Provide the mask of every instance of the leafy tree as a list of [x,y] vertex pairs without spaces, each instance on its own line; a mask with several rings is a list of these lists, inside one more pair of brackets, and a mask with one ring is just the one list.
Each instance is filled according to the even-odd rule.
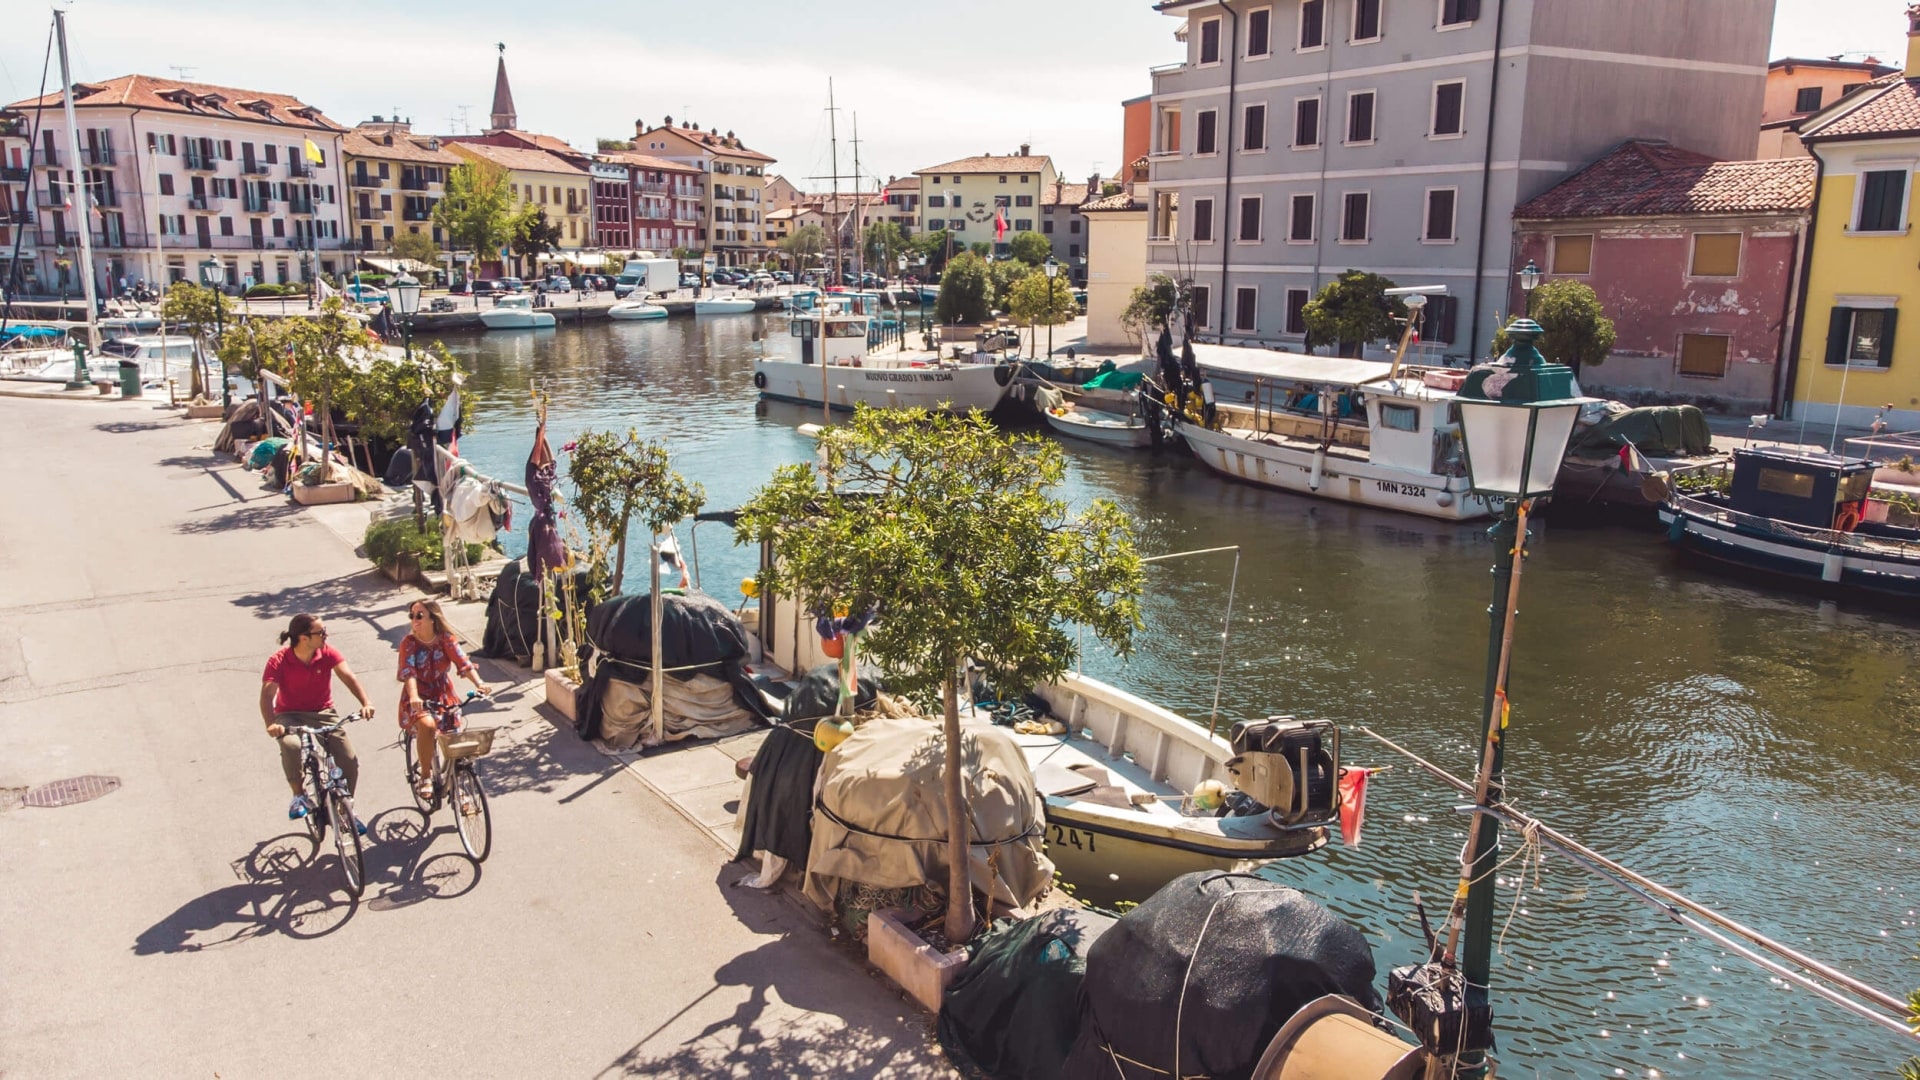
[[1011,293],[1018,282],[1032,271],[1032,267],[1023,262],[1009,259],[988,261],[988,271],[991,288],[989,304],[991,308],[1003,311],[1007,310]]
[[1064,477],[1064,455],[1056,443],[1033,435],[1003,435],[979,412],[963,417],[920,409],[877,410],[861,405],[850,423],[826,429],[820,440],[828,483],[812,465],[784,465],[741,511],[736,532],[741,543],[772,542],[774,557],[759,579],[765,592],[792,597],[806,611],[878,612],[878,620],[863,638],[863,652],[888,675],[889,686],[925,704],[940,703],[946,745],[944,787],[949,825],[947,938],[958,943],[970,937],[975,924],[968,875],[968,816],[962,791],[957,671],[971,657],[989,673],[997,696],[1008,700],[1073,668],[1077,650],[1070,624],[1080,624],[1124,656],[1138,627],[1142,568],[1126,515],[1110,502],[1096,499],[1078,516],[1053,494]]
[[468,163],[454,167],[447,175],[444,197],[433,207],[433,221],[445,232],[453,248],[475,251],[484,262],[493,259],[512,237],[511,195],[506,171],[490,163]]
[[[376,356],[375,340],[364,325],[347,314],[344,301],[336,295],[325,300],[319,315],[289,319],[283,332],[285,375],[300,400],[317,404],[316,414],[320,417],[322,445],[332,446],[336,441],[331,422],[335,404],[355,400],[357,383]],[[331,456],[322,454],[319,480],[324,483],[332,478]]]
[[1121,314],[1121,321],[1131,335],[1143,342],[1147,335],[1171,330],[1191,318],[1192,284],[1190,280],[1177,281],[1167,274],[1155,272],[1146,284],[1136,287],[1130,295],[1128,304]]
[[891,274],[897,269],[899,257],[907,253],[911,246],[905,234],[898,225],[890,221],[880,221],[868,226],[863,236],[863,249],[868,265],[880,267],[883,274]]
[[409,232],[397,234],[392,241],[392,251],[395,256],[424,264],[430,267],[438,267],[441,257],[441,249],[428,233],[419,233]]
[[804,268],[810,265],[813,258],[826,248],[827,242],[827,233],[821,226],[808,224],[794,230],[780,241],[780,248],[792,258],[797,267]]
[[627,260],[624,254],[610,251],[605,254],[606,263],[604,272],[610,275],[617,275],[623,271]]
[[1010,241],[1010,251],[1013,258],[1034,267],[1038,267],[1044,264],[1051,254],[1052,248],[1046,237],[1039,233],[1031,231],[1022,231],[1014,234]]
[[221,292],[182,280],[171,285],[161,305],[161,318],[185,330],[194,343],[196,361],[192,370],[190,393],[195,399],[205,396],[209,390],[209,373],[203,371],[203,366],[212,349],[214,331],[221,325],[234,322],[233,314],[235,309],[230,299]]
[[[364,435],[402,444],[406,439],[412,414],[423,400],[444,401],[455,387],[460,367],[443,344],[436,342],[425,348],[415,348],[412,360],[394,358],[378,350],[352,383],[342,402],[342,413],[357,424]],[[461,394],[462,429],[468,429],[474,409],[474,395]]]
[[[1035,270],[1029,272],[1014,284],[1005,299],[1006,309],[1016,321],[1036,328],[1041,325],[1056,325],[1070,322],[1078,313],[1078,304],[1073,296],[1071,283],[1059,278],[1048,278],[1044,272]],[[1031,353],[1037,354],[1037,349],[1030,349]]]
[[988,256],[992,253],[992,245],[984,241],[978,241],[968,245],[967,250],[974,255],[984,258]]
[[602,153],[624,151],[631,151],[635,149],[634,141],[606,138],[598,138],[596,142],[597,150]]
[[909,239],[910,244],[917,255],[926,262],[929,275],[943,272],[948,260],[948,250],[951,240],[951,234],[948,230],[942,229],[919,234]]
[[615,551],[611,577],[614,595],[621,591],[629,524],[637,514],[651,537],[698,511],[706,499],[701,485],[688,482],[673,469],[664,444],[642,439],[631,429],[624,437],[608,432],[585,432],[579,436],[569,456],[568,473],[575,487],[574,506],[590,529],[602,536]]
[[936,320],[946,324],[976,324],[984,322],[989,318],[992,300],[992,286],[987,262],[977,254],[964,253],[948,263],[942,276],[935,311]]
[[1357,357],[1366,343],[1394,336],[1399,331],[1395,321],[1407,318],[1406,306],[1399,300],[1385,296],[1384,290],[1395,287],[1391,280],[1372,273],[1349,270],[1327,285],[1305,305],[1304,316],[1311,348],[1316,343],[1337,343],[1338,355]]
[[670,254],[673,259],[683,262],[698,259],[701,253],[690,247],[678,246],[672,249]]
[[536,204],[526,204],[513,218],[513,237],[512,246],[514,253],[524,259],[537,261],[538,256],[557,249],[562,239],[560,225],[548,218],[545,208]]
[[[1605,316],[1594,289],[1581,282],[1564,278],[1543,283],[1533,292],[1532,317],[1545,331],[1536,346],[1547,360],[1569,366],[1577,377],[1583,366],[1599,366],[1609,355],[1616,339],[1615,324]],[[1492,345],[1495,355],[1504,354],[1510,343],[1504,326],[1497,332]]]

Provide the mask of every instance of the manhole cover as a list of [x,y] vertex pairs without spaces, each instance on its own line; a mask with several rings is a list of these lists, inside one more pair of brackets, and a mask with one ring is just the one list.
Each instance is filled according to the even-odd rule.
[[21,801],[25,806],[45,808],[60,807],[94,800],[114,791],[120,786],[120,778],[109,776],[94,776],[90,775],[63,779],[38,786],[27,791]]

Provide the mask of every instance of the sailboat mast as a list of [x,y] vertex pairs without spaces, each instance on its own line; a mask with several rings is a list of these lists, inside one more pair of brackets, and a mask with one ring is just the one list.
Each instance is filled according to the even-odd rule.
[[97,313],[97,304],[89,219],[91,194],[87,186],[85,165],[81,158],[63,11],[55,7],[54,14],[60,61],[63,104],[68,136],[68,147],[79,184],[69,186],[70,192],[77,185],[80,197],[75,205],[80,246],[89,349],[97,353],[101,344]]
[[859,155],[858,117],[855,111],[852,116],[853,131],[852,144],[854,155],[854,171],[852,184],[855,196],[855,203],[852,211],[854,218],[851,238],[854,246],[855,274],[857,279],[864,279],[864,245],[860,227],[862,199],[861,171]]
[[832,252],[831,272],[835,279],[829,284],[839,284],[840,264],[840,226],[838,198],[837,133],[837,115],[834,103],[832,77],[829,81],[829,106],[831,161],[831,208],[829,212]]

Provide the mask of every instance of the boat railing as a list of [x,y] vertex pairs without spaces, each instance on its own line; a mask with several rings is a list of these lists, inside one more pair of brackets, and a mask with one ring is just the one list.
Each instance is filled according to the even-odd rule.
[[1805,526],[1735,510],[1698,497],[1675,493],[1671,499],[1675,507],[1724,525],[1839,548],[1845,548],[1865,554],[1890,555],[1911,559],[1920,559],[1920,544],[1872,535]]

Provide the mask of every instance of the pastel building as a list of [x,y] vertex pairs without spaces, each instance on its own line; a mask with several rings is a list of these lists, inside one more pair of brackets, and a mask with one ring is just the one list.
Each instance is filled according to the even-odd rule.
[[[1059,179],[1050,157],[1032,154],[1030,145],[1021,145],[1016,153],[1004,155],[985,154],[951,161],[914,171],[919,183],[920,231],[950,230],[956,253],[976,243],[988,243],[998,255],[1007,255],[1012,234],[1023,231],[1040,232],[1044,201]],[[1006,221],[1004,235],[996,237],[996,219]]]
[[410,123],[376,117],[343,136],[350,228],[349,246],[364,252],[389,251],[397,234],[428,234],[435,244],[445,243],[441,228],[433,223],[434,208],[444,196],[447,174],[464,159],[444,148],[437,137],[412,135]]
[[696,167],[705,177],[701,223],[696,232],[696,248],[714,254],[721,265],[748,265],[764,259],[766,232],[764,214],[771,210],[766,197],[767,169],[776,159],[747,147],[734,133],[703,130],[696,124],[675,124],[669,115],[659,127],[637,122],[633,145],[638,153]]

